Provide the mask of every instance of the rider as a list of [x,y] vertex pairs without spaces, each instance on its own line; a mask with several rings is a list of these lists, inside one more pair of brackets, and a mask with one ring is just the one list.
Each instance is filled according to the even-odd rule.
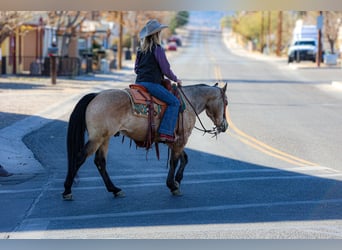
[[167,142],[174,142],[175,138],[174,134],[179,111],[180,104],[179,100],[164,87],[161,83],[165,75],[171,80],[175,82],[180,86],[182,81],[172,72],[164,50],[161,46],[161,30],[169,26],[160,24],[156,19],[153,19],[148,21],[140,32],[141,43],[137,55],[135,63],[136,83],[145,87],[151,95],[163,101],[168,105],[160,124],[159,129],[158,129],[160,141]]

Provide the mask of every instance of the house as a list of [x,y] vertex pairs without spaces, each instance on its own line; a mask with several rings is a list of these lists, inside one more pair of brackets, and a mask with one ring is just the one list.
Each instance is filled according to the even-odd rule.
[[[46,13],[41,12],[40,15],[36,15],[31,21],[24,24],[17,28],[13,35],[9,37],[2,43],[0,53],[0,74],[12,74],[49,75],[50,67],[48,49],[54,41],[59,49],[59,75],[78,74],[82,58],[86,53],[92,56],[91,63],[96,63],[95,70],[98,70],[100,65],[99,63],[103,56],[103,51],[109,48],[112,43],[112,38],[113,24],[105,23],[89,20],[85,20],[80,28],[75,31],[74,35],[63,37],[63,29],[58,35],[55,27],[51,27],[46,25],[44,20],[48,18]],[[97,43],[100,47],[98,51],[93,50],[93,43]],[[63,42],[67,42],[69,46],[62,46]]]
[[44,59],[47,55],[47,49],[52,40],[54,28],[45,26],[42,16],[36,16],[34,20],[26,23],[17,28],[13,35],[9,36],[2,44],[1,48],[2,60],[0,72],[3,74],[29,74],[35,64],[38,65],[33,73],[40,74],[41,69],[41,65],[43,65]]

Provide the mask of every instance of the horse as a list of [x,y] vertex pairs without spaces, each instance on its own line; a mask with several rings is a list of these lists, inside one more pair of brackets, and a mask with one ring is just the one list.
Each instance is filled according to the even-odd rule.
[[[96,93],[89,93],[82,97],[75,106],[70,116],[68,125],[67,138],[67,146],[68,168],[64,184],[64,191],[62,194],[64,200],[73,200],[71,188],[78,171],[87,158],[95,153],[94,162],[103,180],[108,192],[113,193],[114,197],[125,197],[124,192],[111,181],[106,169],[107,164],[106,160],[110,138],[116,135],[121,134],[135,141],[144,141],[146,137],[148,126],[147,118],[138,116],[134,114],[130,97],[126,89],[109,89]],[[200,119],[198,115],[204,111],[214,124],[214,134],[225,132],[228,128],[228,123],[226,117],[226,109],[228,105],[228,101],[226,93],[227,83],[221,88],[217,83],[212,86],[205,84],[199,84],[183,86],[177,88],[185,104],[184,112],[178,116],[178,125],[176,131],[176,141],[172,143],[166,143],[170,151],[169,162],[169,170],[167,175],[166,184],[172,195],[181,195],[180,189],[180,185],[185,167],[188,162],[188,157],[184,150],[185,146],[192,131],[195,126],[196,118]],[[155,126],[158,127],[161,119],[155,118]],[[85,139],[86,131],[88,136],[86,144]],[[155,143],[159,142],[155,139]]]

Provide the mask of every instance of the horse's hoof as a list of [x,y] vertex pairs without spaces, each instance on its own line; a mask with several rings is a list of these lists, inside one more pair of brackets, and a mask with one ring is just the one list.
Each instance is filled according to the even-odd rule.
[[180,186],[180,183],[176,181],[175,180],[175,185],[178,190]]
[[68,193],[70,194],[63,194],[63,200],[68,201],[72,201],[73,199],[72,193]]
[[181,189],[176,188],[178,189],[176,189],[172,191],[171,192],[173,196],[182,196],[182,194],[180,190]]
[[114,194],[115,198],[121,198],[125,197],[125,193],[122,191],[120,191]]

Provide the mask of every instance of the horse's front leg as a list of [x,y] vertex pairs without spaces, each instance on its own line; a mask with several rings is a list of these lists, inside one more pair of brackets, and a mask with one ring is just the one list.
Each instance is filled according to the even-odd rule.
[[175,152],[174,150],[171,150],[171,153],[169,170],[166,183],[168,187],[173,195],[181,195],[181,193],[179,189],[179,183],[175,181],[175,172],[180,158],[180,154]]
[[186,164],[187,166],[188,161],[188,157],[186,153],[184,152],[186,151],[182,151],[181,155],[180,156],[180,165],[178,170],[176,174],[175,180],[180,186],[181,181],[183,178],[183,174]]

